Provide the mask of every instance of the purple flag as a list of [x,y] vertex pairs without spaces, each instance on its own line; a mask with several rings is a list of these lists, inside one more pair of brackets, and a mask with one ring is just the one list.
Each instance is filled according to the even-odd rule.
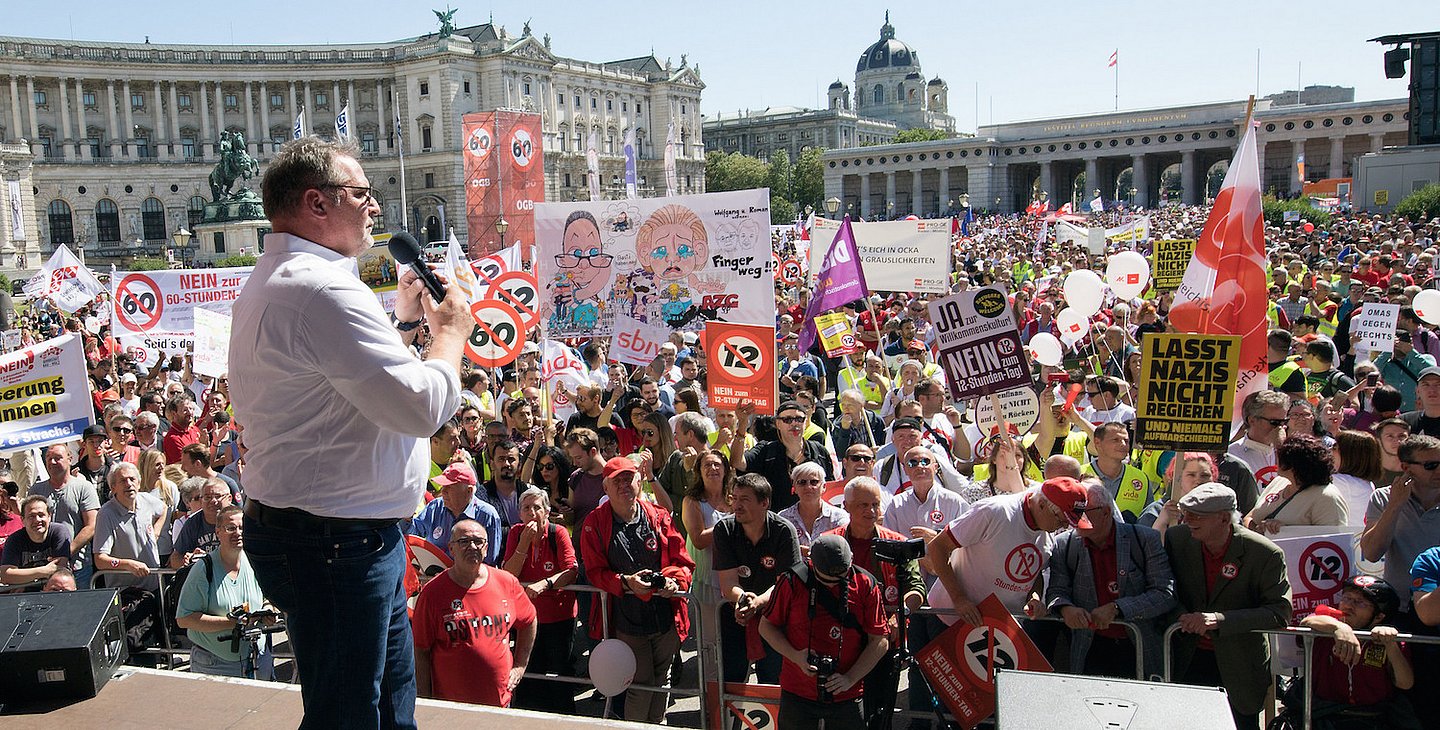
[[815,316],[870,296],[860,263],[849,216],[846,215],[835,237],[823,258],[817,279],[817,286],[805,313],[805,322],[799,337],[799,350],[806,353],[819,337],[814,324]]

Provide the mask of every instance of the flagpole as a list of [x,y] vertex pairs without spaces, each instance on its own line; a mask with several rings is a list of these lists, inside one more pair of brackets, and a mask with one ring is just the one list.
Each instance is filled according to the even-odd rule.
[[1114,70],[1114,98],[1115,110],[1118,111],[1118,50],[1117,52],[1115,62],[1112,67]]
[[399,118],[397,114],[395,123],[399,161],[400,192],[402,209],[401,214],[401,227],[402,231],[408,231],[408,217],[409,213],[404,154],[404,144],[403,129],[399,123]]

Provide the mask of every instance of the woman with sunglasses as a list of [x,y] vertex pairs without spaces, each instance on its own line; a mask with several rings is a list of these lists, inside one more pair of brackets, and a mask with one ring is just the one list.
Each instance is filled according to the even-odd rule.
[[642,462],[642,475],[645,479],[644,489],[656,503],[673,512],[674,506],[670,495],[656,484],[654,474],[669,462],[671,453],[675,452],[675,442],[668,418],[663,412],[651,411],[644,416],[637,426],[641,440],[640,452],[650,455],[648,462]]
[[1140,526],[1151,527],[1160,533],[1163,544],[1165,531],[1181,522],[1179,500],[1199,485],[1217,480],[1217,468],[1213,455],[1203,452],[1182,452],[1172,459],[1166,471],[1167,494],[1146,506],[1139,516],[1137,522]]
[[460,425],[459,434],[460,448],[470,455],[473,464],[483,464],[488,462],[485,456],[485,442],[483,430],[483,420],[479,407],[472,405],[462,405],[457,414],[457,419]]
[[1349,521],[1348,509],[1344,495],[1332,484],[1333,464],[1329,449],[1317,438],[1307,434],[1299,434],[1285,438],[1276,450],[1277,469],[1275,478],[1262,494],[1257,504],[1245,518],[1245,526],[1260,533],[1274,535],[1286,526],[1345,526]]
[[537,448],[535,458],[527,460],[521,474],[521,480],[529,483],[545,491],[551,504],[558,504],[569,498],[569,479],[574,470],[568,457],[563,449],[546,444]]

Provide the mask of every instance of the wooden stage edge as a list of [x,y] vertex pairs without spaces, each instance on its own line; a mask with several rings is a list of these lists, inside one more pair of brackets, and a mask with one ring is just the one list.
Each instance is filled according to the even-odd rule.
[[[25,706],[5,706],[0,721],[5,730],[72,728],[103,728],[107,730],[190,730],[197,727],[273,730],[298,727],[303,714],[299,685],[217,677],[162,670],[126,667],[118,671],[95,698],[76,702]],[[565,727],[591,728],[648,727],[643,725],[577,716],[563,716],[421,699],[417,705],[416,718],[419,727],[503,727],[507,730],[554,730]]]

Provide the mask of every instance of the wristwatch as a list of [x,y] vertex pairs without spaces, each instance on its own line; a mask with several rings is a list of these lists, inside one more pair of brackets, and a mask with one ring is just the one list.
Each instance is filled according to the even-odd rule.
[[392,311],[390,314],[390,320],[399,332],[409,332],[419,327],[423,320],[419,319],[412,321],[400,321]]

